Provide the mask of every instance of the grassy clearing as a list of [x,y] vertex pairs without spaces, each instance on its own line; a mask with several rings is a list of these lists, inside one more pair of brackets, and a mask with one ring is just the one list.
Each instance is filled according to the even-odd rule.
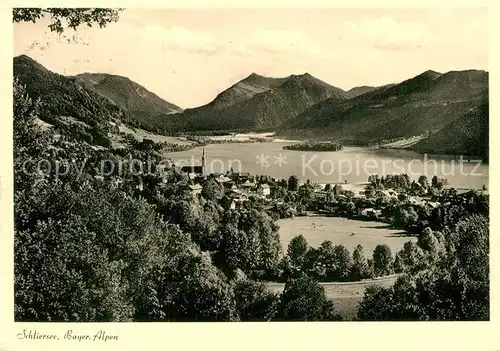
[[280,228],[279,233],[282,246],[286,252],[289,242],[296,236],[303,235],[311,246],[318,247],[324,240],[330,240],[335,245],[343,245],[352,252],[354,248],[359,244],[363,246],[366,256],[370,257],[376,246],[380,244],[387,244],[391,249],[393,254],[398,251],[403,247],[404,243],[410,240],[416,241],[417,239],[400,230],[390,229],[387,224],[369,221],[351,220],[345,218],[318,216],[309,216],[305,217],[297,217],[278,221]]
[[124,133],[131,134],[137,139],[141,141],[145,138],[151,140],[155,142],[167,142],[172,144],[187,145],[193,144],[193,142],[181,137],[165,136],[156,134],[140,129],[135,129],[135,131],[122,124],[123,125],[119,125],[119,130]]

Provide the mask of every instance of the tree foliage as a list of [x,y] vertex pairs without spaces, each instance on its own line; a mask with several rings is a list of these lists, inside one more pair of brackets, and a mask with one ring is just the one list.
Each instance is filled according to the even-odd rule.
[[[445,235],[448,248],[446,254],[439,255],[434,265],[422,270],[408,272],[399,278],[392,288],[374,288],[366,289],[364,298],[358,311],[358,319],[365,320],[489,320],[489,222],[486,217],[478,215],[472,215],[458,222],[453,230],[449,230]],[[407,245],[407,252],[415,252],[413,245]]]
[[387,245],[383,244],[384,245],[377,245],[373,253],[374,272],[376,276],[380,276],[390,274],[392,270],[392,265],[393,261],[392,254],[390,249]]
[[324,288],[311,278],[303,276],[299,278],[287,281],[283,292],[280,298],[280,310],[279,317],[281,320],[294,321],[336,321],[342,319],[335,310],[332,302],[326,299]]
[[34,23],[43,18],[48,17],[49,21],[48,27],[52,32],[61,33],[68,28],[75,30],[81,25],[85,25],[91,27],[95,24],[102,28],[112,22],[117,22],[119,18],[119,13],[123,9],[97,8],[13,8],[13,22],[32,22]]

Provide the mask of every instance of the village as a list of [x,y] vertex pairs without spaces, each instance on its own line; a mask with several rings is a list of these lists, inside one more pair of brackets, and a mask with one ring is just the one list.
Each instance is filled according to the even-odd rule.
[[[184,178],[176,184],[194,197],[201,196],[204,186],[210,181],[218,185],[220,191],[217,191],[216,199],[227,211],[243,207],[245,203],[259,201],[264,203],[263,209],[274,211],[280,214],[279,218],[317,214],[386,222],[401,227],[418,230],[428,224],[428,219],[434,210],[448,207],[456,202],[457,196],[470,204],[475,201],[476,196],[487,195],[487,190],[456,189],[448,187],[446,180],[435,177],[430,182],[426,176],[421,176],[418,181],[412,180],[406,175],[388,175],[385,179],[374,175],[369,177],[368,182],[356,183],[342,183],[320,184],[309,181],[301,182],[293,175],[287,180],[278,180],[267,176],[255,175],[245,172],[207,173],[205,153],[203,152],[200,166],[185,166],[181,168]],[[399,219],[402,223],[396,223]]]

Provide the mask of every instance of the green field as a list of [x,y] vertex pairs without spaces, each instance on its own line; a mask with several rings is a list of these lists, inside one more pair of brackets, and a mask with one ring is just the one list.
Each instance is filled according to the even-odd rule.
[[351,220],[344,218],[336,217],[314,216],[307,216],[278,220],[280,239],[283,249],[286,252],[289,242],[296,236],[303,235],[311,246],[318,247],[324,240],[330,240],[335,245],[344,245],[351,253],[358,244],[362,244],[366,256],[371,257],[373,251],[378,244],[385,244],[389,246],[394,254],[401,249],[405,242],[410,240],[417,241],[416,237],[409,236],[403,231],[389,228],[387,224],[369,221]]

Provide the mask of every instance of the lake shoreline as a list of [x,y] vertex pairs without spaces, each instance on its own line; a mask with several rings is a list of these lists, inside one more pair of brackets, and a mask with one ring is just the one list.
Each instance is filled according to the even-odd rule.
[[292,175],[298,176],[300,181],[310,180],[315,183],[327,184],[350,184],[366,182],[370,174],[376,174],[383,175],[408,173],[412,179],[417,180],[420,175],[425,174],[430,179],[434,174],[441,178],[448,178],[450,186],[458,188],[481,189],[483,185],[489,186],[489,168],[488,164],[465,163],[461,164],[454,158],[448,155],[432,156],[425,156],[409,150],[394,150],[359,147],[344,147],[342,151],[326,152],[303,151],[299,152],[281,149],[284,143],[272,142],[266,143],[237,143],[211,144],[186,151],[163,153],[165,157],[170,159],[175,163],[183,163],[183,165],[201,165],[201,157],[204,149],[209,173],[225,173],[232,168],[236,172],[244,172],[256,175],[267,175],[276,179],[287,179]]

